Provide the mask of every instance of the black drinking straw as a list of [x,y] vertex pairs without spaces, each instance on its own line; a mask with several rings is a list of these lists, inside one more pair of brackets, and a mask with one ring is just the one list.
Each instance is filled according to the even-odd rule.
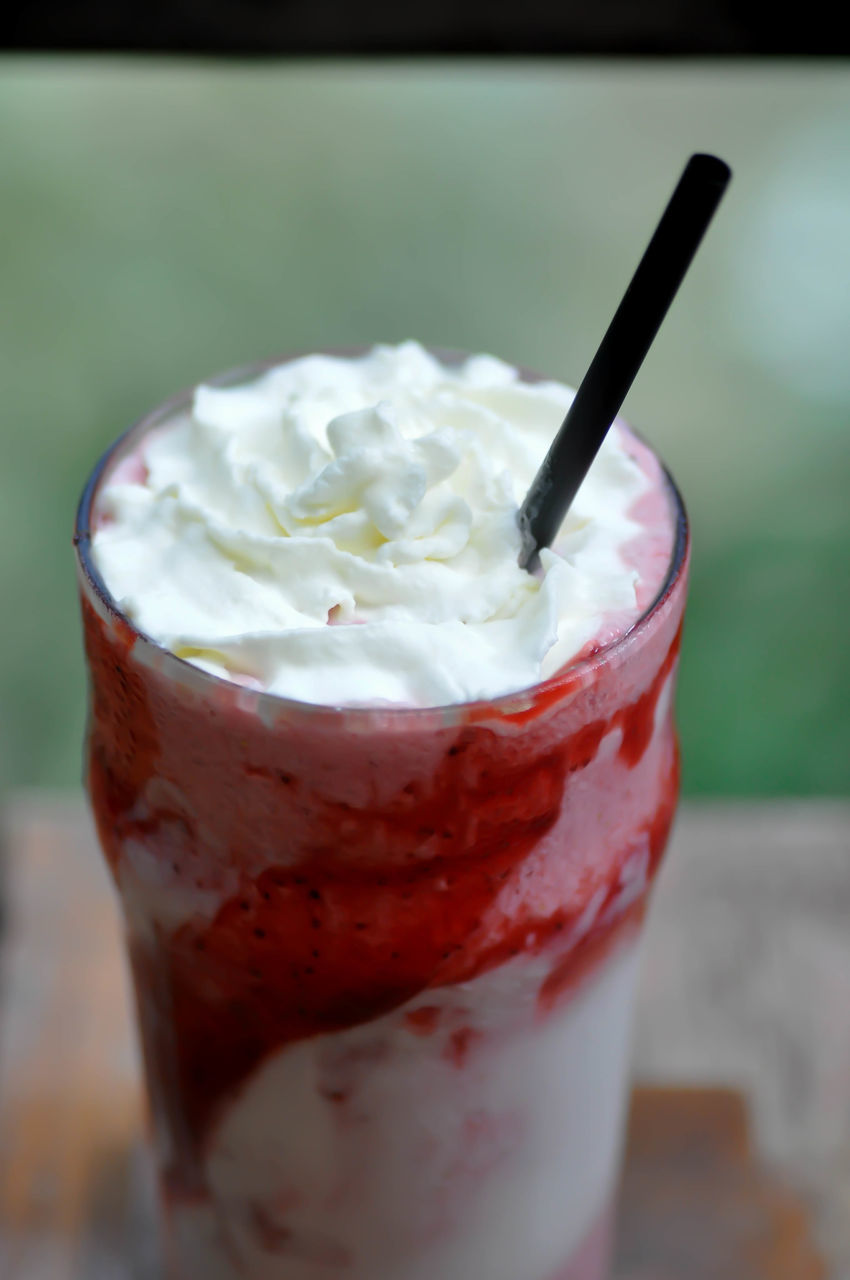
[[518,515],[523,541],[520,565],[534,569],[540,549],[551,544],[650,347],[718,205],[732,174],[728,164],[709,154],[693,154],[689,160],[556,437],[531,486]]

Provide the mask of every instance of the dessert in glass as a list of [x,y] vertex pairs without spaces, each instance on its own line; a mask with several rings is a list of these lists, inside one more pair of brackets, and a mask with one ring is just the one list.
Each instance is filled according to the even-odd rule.
[[672,704],[686,587],[688,536],[675,485],[648,446],[618,420],[535,575],[519,568],[516,510],[572,393],[490,357],[428,352],[412,342],[356,353],[302,357],[233,373],[159,408],[112,447],[92,474],[79,508],[76,540],[90,690],[86,777],[101,842],[120,897],[135,988],[160,1188],[168,1275],[179,1280],[599,1280],[606,1271],[624,1117],[630,1025],[642,920],[676,807],[678,759]]

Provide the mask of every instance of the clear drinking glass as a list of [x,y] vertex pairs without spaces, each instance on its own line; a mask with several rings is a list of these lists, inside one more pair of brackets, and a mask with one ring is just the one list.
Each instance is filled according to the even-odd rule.
[[[429,709],[343,709],[299,703],[225,682],[180,660],[137,631],[111,599],[90,559],[90,533],[98,487],[144,435],[187,409],[181,396],[136,425],[97,465],[80,503],[75,537],[90,685],[86,778],[101,842],[121,900],[135,986],[162,1199],[165,1253],[173,1280],[599,1280],[605,1274],[624,1117],[630,1025],[639,939],[647,897],[667,839],[678,791],[678,756],[671,706],[689,561],[687,525],[676,487],[666,478],[676,536],[666,580],[656,600],[627,635],[536,687],[488,702]],[[257,376],[257,365],[219,380],[229,384]]]

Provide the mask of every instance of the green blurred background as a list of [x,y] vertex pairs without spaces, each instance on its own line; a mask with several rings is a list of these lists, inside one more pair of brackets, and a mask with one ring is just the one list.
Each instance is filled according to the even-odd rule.
[[0,588],[5,603],[0,670],[0,747],[9,784],[77,784],[84,698],[70,537],[74,503],[90,465],[118,430],[167,395],[222,368],[292,349],[405,338],[491,352],[574,382],[580,378],[688,153],[713,149],[737,171],[726,202],[628,400],[625,414],[655,442],[678,478],[691,511],[696,549],[679,703],[689,794],[846,794],[850,769],[847,570],[850,476],[850,78],[843,64],[460,61],[222,64],[160,60],[9,58],[0,63],[0,173],[2,218]]

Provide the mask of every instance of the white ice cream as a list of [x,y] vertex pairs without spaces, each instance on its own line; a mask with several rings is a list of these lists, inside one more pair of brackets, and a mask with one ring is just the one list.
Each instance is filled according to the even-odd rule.
[[310,356],[273,369],[252,383],[228,389],[197,388],[193,411],[142,441],[136,470],[121,466],[100,494],[93,557],[114,599],[143,632],[201,668],[301,700],[331,704],[382,703],[431,706],[488,698],[529,686],[555,671],[599,633],[607,617],[636,620],[636,572],[623,561],[623,549],[639,530],[628,513],[652,484],[630,452],[635,443],[617,427],[610,432],[564,523],[555,551],[542,553],[543,575],[534,577],[518,567],[517,508],[573,397],[570,389],[555,383],[525,384],[514,368],[488,356],[474,356],[458,367],[446,368],[414,342],[351,359]]
[[[171,1236],[178,1260],[207,1280],[319,1280],[342,1273],[351,1280],[545,1280],[561,1275],[610,1202],[616,1180],[638,944],[631,938],[623,941],[565,1005],[532,1023],[536,991],[548,968],[545,959],[524,957],[463,985],[427,992],[405,1009],[334,1036],[309,1039],[278,1051],[252,1076],[212,1137],[207,1157],[208,1199],[174,1197],[167,1203]],[[439,1012],[439,1026],[425,1038],[410,1031],[404,1015],[423,1004]],[[477,1034],[461,1067],[448,1051],[453,1029],[471,1024]]]

